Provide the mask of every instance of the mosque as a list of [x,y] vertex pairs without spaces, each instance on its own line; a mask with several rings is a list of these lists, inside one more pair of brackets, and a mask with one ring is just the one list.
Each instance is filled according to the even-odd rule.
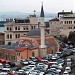
[[20,37],[17,42],[18,43],[14,43],[10,45],[8,45],[8,44],[0,46],[0,58],[10,61],[17,62],[22,59],[24,59],[24,60],[29,58],[30,57],[34,56],[37,57],[43,57],[47,55],[47,54],[51,54],[55,53],[59,51],[59,45],[55,38],[51,35],[49,34],[45,31],[44,16],[43,4],[42,3],[40,18],[40,24],[39,28],[37,28],[33,29],[26,34],[27,35],[20,36]]
[[[34,46],[32,54],[35,56],[37,56],[37,55],[41,57],[42,57],[48,54],[52,53],[52,54],[58,51],[59,51],[59,46],[57,42],[54,38],[54,37],[49,34],[45,31],[44,18],[44,13],[43,4],[42,4],[40,18],[40,24],[39,28],[34,29],[27,33],[25,36],[21,36],[19,40],[17,41],[21,44],[26,44],[26,45],[28,48],[30,44],[31,47]],[[36,52],[36,48],[37,50],[39,52]]]

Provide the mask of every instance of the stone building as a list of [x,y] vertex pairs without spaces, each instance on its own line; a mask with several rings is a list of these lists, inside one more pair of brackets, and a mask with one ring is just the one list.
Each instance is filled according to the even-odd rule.
[[4,27],[5,37],[5,44],[7,44],[16,43],[19,37],[23,35],[26,35],[27,33],[28,32],[32,29],[38,28],[38,17],[37,19],[36,15],[30,15],[30,16],[24,19],[22,18],[18,19],[20,18],[13,19],[15,20],[12,22],[5,23]]
[[62,11],[64,12],[59,12],[58,14],[58,18],[51,19],[49,22],[50,28],[50,34],[56,36],[63,35],[68,36],[69,34],[69,32],[74,31],[75,31],[75,13],[71,12],[73,11],[69,12],[66,12]]
[[57,36],[61,35],[60,34],[60,26],[59,19],[55,18],[50,20],[49,21],[49,26],[50,24],[49,28],[50,26],[50,32],[49,30],[50,35]]

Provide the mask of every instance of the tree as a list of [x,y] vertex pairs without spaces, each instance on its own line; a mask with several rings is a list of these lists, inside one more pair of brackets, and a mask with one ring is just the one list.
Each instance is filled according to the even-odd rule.
[[75,43],[75,31],[71,31],[69,34],[68,39],[69,42],[70,40],[70,45],[71,43],[74,47]]

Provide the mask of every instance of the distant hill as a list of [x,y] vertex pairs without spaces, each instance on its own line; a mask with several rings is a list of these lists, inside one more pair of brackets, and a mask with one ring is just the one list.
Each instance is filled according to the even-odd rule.
[[[34,13],[27,13],[15,12],[0,12],[0,20],[5,20],[7,18],[25,18],[29,16],[29,15],[33,15]],[[56,14],[51,13],[47,13],[46,11],[45,16],[45,18],[55,18],[56,16]],[[40,16],[40,12],[37,12],[35,13],[37,17],[39,18]]]

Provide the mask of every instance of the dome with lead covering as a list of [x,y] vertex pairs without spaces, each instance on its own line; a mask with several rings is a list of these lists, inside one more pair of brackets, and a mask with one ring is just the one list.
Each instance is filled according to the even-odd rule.
[[[26,34],[26,36],[41,36],[41,29],[40,28],[36,28],[34,29],[33,29]],[[45,30],[45,36],[48,36],[49,35]]]

